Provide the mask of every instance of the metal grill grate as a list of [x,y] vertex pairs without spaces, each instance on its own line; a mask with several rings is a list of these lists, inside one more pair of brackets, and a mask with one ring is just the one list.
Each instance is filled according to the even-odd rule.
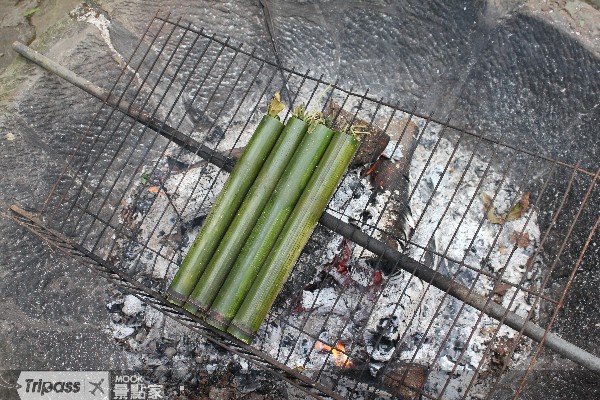
[[[530,370],[542,346],[528,336],[593,369],[598,360],[549,332],[589,243],[598,226],[598,173],[511,147],[417,112],[345,89],[303,72],[281,68],[250,50],[168,18],[156,17],[150,24],[118,79],[107,92],[82,82],[75,83],[104,100],[37,216],[13,206],[15,220],[167,315],[202,333],[212,342],[246,358],[316,396],[336,397],[356,390],[374,395],[441,398],[477,393],[483,384],[491,392],[512,361]],[[353,167],[340,186],[253,346],[245,345],[205,325],[201,320],[166,302],[162,295],[218,190],[260,118],[268,98],[279,89],[288,104],[306,104],[308,109],[321,109],[332,100],[358,119],[374,124],[393,139],[385,150],[390,164],[406,162],[407,184],[387,190],[386,174],[370,164]],[[529,193],[529,205],[516,217],[494,224],[494,220],[515,207]],[[560,291],[548,289],[558,276],[570,277]],[[486,200],[495,214],[483,212]]]

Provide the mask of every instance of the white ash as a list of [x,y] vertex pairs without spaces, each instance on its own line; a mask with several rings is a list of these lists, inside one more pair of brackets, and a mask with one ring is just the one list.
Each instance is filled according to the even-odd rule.
[[[175,147],[171,146],[160,160],[148,160],[148,167],[140,172],[140,176],[122,204],[119,222],[137,231],[137,241],[127,241],[122,238],[117,239],[118,246],[113,253],[120,268],[133,274],[139,279],[149,279],[164,285],[170,282],[201,227],[187,227],[183,236],[179,236],[181,226],[208,212],[228,175],[194,155],[178,155]],[[145,306],[134,296],[122,295],[113,288],[114,293],[106,304],[114,320],[105,329],[125,349],[129,368],[144,370],[145,377],[151,383],[172,384],[176,389],[181,384],[187,387],[214,385],[206,376],[219,376],[227,371],[229,365],[240,365],[234,379],[250,380],[255,390],[262,390],[266,384],[272,385],[270,375],[249,367],[248,362],[235,354],[215,349],[214,345],[203,337],[151,307]],[[174,171],[169,168],[168,157],[189,165],[182,170]],[[235,141],[228,138],[222,142],[230,146]],[[152,289],[163,291],[166,286],[158,286]],[[243,146],[247,140],[242,138],[238,144]]]
[[[337,283],[314,290],[299,290],[298,311],[288,313],[289,301],[281,302],[282,307],[271,311],[272,320],[263,324],[253,345],[310,377],[324,366],[335,374],[340,370],[334,363],[331,352],[315,350],[315,337],[333,346],[342,339],[349,354],[367,354],[373,375],[391,359],[417,362],[431,369],[425,390],[432,395],[438,394],[455,368],[443,398],[460,398],[460,390],[466,388],[477,365],[483,372],[490,369],[490,359],[484,357],[486,347],[494,334],[499,338],[511,339],[515,332],[485,316],[480,321],[472,338],[466,342],[480,313],[467,305],[458,313],[463,303],[443,293],[405,272],[381,279],[366,261],[375,255],[351,243],[350,267],[346,273],[327,266],[339,252],[343,237],[330,232],[327,240],[315,254],[303,257],[297,270],[316,266],[317,273],[324,272]],[[483,215],[479,192],[493,193],[501,185],[493,204],[499,213],[505,212],[527,188],[518,188],[508,180],[500,183],[500,173],[492,167],[482,187],[476,190],[485,162],[475,156],[462,184],[458,182],[471,154],[460,148],[450,169],[440,178],[453,147],[450,141],[442,139],[428,167],[424,168],[440,128],[431,123],[411,161],[410,180],[414,184],[423,173],[410,202],[413,219],[418,223],[407,255],[449,275],[456,274],[456,280],[465,285],[472,285],[477,273],[438,257],[428,257],[424,249],[433,250],[459,261],[465,256],[464,263],[491,273],[501,272],[508,282],[532,285],[524,267],[539,241],[540,234],[536,214],[528,212],[522,218],[499,226],[485,221],[473,239]],[[143,266],[142,273],[169,283],[199,228],[187,230],[185,239],[169,240],[170,235],[176,234],[180,223],[208,210],[227,176],[205,163],[181,172],[167,174],[149,209],[132,216],[139,229],[139,240],[152,251],[133,246],[126,249],[130,257],[124,261],[124,266],[136,264],[137,256]],[[362,177],[360,169],[353,169],[345,176],[328,207],[329,213],[379,239],[379,230],[390,223],[384,213],[384,206],[389,198],[389,192],[375,194],[368,177]],[[146,334],[142,348],[154,342],[179,340],[193,342],[199,353],[214,356],[211,345],[176,322],[149,308],[140,313]],[[531,309],[523,292],[519,290],[510,309],[523,316]],[[475,283],[475,292],[488,296],[494,289],[493,280],[481,275]],[[514,248],[513,233],[524,229],[529,238],[528,246]],[[143,364],[164,365],[164,359],[139,353],[138,358]],[[516,290],[509,287],[499,299],[506,308]],[[388,148],[388,158],[397,160],[404,155],[401,149]],[[526,345],[511,358],[515,365],[527,353]],[[219,354],[205,369],[226,361]],[[472,196],[477,197],[459,225],[460,220]],[[351,388],[356,384],[350,377],[343,377],[345,387]],[[146,192],[152,186],[151,182],[134,189]],[[435,309],[441,304],[442,315],[434,317]],[[453,201],[448,201],[457,185],[459,189]],[[455,328],[448,332],[451,322],[458,316]],[[110,329],[121,332],[121,325],[113,324]],[[186,356],[179,354],[172,358],[182,362]],[[477,390],[484,393],[487,389],[478,382]],[[381,332],[384,338],[378,344],[375,339]],[[226,146],[233,146],[234,141],[229,136]],[[494,237],[501,229],[501,235],[494,245]],[[210,183],[216,178],[218,183],[211,188]],[[437,227],[448,204],[448,211]],[[165,161],[160,159],[161,168],[165,168]],[[460,353],[466,343],[466,349],[461,357]],[[135,208],[131,202],[124,207]],[[439,187],[432,193],[439,180]]]
[[403,151],[403,146],[392,140],[386,145],[386,146],[382,153],[382,157],[383,156],[394,161],[398,161],[402,159],[404,156],[402,149]]
[[[525,266],[533,254],[540,237],[536,213],[529,211],[519,219],[502,225],[492,224],[487,219],[482,222],[483,208],[478,194],[482,192],[492,194],[497,192],[493,205],[501,212],[508,211],[515,202],[528,188],[518,188],[507,179],[503,182],[499,171],[491,169],[480,188],[475,187],[481,179],[487,163],[475,156],[462,182],[460,178],[467,165],[469,153],[456,154],[450,168],[441,179],[441,167],[446,164],[454,147],[450,141],[442,139],[428,167],[424,166],[431,150],[419,145],[411,163],[411,182],[416,182],[419,175],[424,173],[411,203],[412,212],[420,220],[411,240],[418,246],[412,246],[409,254],[414,259],[425,260],[423,248],[438,251],[450,258],[487,272],[500,272],[503,279],[518,285],[523,280],[526,285],[530,285],[525,276]],[[450,317],[451,322],[458,314],[456,326],[449,334],[445,321],[441,317],[434,318],[434,306],[441,303],[444,295],[439,289],[416,282],[405,273],[393,278],[403,287],[411,279],[405,295],[419,308],[414,311],[415,319],[403,327],[411,336],[424,334],[430,322],[434,321],[433,327],[426,333],[429,340],[417,350],[409,347],[400,353],[400,359],[413,359],[418,362],[426,363],[432,361],[439,350],[442,355],[434,369],[440,371],[439,380],[429,379],[427,389],[434,393],[441,389],[447,378],[455,363],[459,365],[449,386],[444,393],[444,398],[457,398],[462,396],[459,389],[472,378],[469,371],[474,371],[484,356],[483,351],[498,325],[496,321],[484,315],[476,328],[472,326],[481,313],[469,306],[465,306],[459,315],[458,310],[462,304],[457,300],[447,297],[444,301],[444,318]],[[443,273],[470,287],[475,280],[474,291],[486,296],[492,295],[495,283],[488,276],[480,275],[475,282],[476,272],[434,256],[432,267],[439,266]],[[501,298],[501,304],[511,310],[525,317],[531,308],[527,301],[525,292],[519,290],[513,301],[514,288],[510,288]],[[477,331],[471,339],[464,354],[460,357],[455,347],[462,349],[463,343],[457,346],[455,341],[464,342],[473,328]],[[516,246],[512,236],[522,232],[528,235],[529,241],[525,247]],[[496,333],[498,337],[509,339],[518,333],[503,325]],[[450,197],[457,186],[457,192],[448,212],[441,216],[450,201]],[[444,344],[434,339],[441,339],[447,334],[451,340]],[[438,184],[438,190],[432,196],[431,189]],[[468,210],[469,199],[476,199]],[[516,354],[513,361],[517,362],[521,354]],[[485,360],[483,366],[484,371],[490,360]],[[435,133],[428,131],[431,139],[435,138]],[[385,311],[380,316],[389,315]]]
[[317,292],[303,291],[302,304],[303,309],[308,310],[315,314],[324,315],[330,314],[344,316],[352,309],[353,305],[351,304],[346,304],[343,300],[339,302],[333,308],[336,298],[338,297],[334,288],[326,288]]
[[[239,388],[249,393],[263,390],[267,383],[272,385],[271,378],[268,374],[258,373],[255,368],[249,368],[248,362],[236,355],[223,351],[219,351],[209,342],[191,330],[150,307],[133,307],[128,310],[126,305],[133,302],[129,295],[121,296],[111,286],[108,291],[115,291],[107,304],[113,315],[118,316],[119,323],[111,323],[106,328],[107,332],[124,348],[128,369],[139,371],[147,383],[165,384],[166,398],[176,398],[178,390],[168,393],[171,388],[177,389],[182,385],[198,393],[205,392],[220,384],[214,384],[227,372],[230,365],[236,365],[235,382],[227,385],[234,385],[248,381],[253,383]],[[278,395],[273,398],[282,398]]]
[[122,310],[125,315],[131,316],[139,313],[143,311],[145,307],[141,300],[137,297],[133,295],[126,295],[124,301]]
[[164,314],[157,310],[151,307],[147,308],[144,316],[144,322],[146,327],[151,328],[154,326],[159,325],[161,324],[164,317]]
[[337,189],[328,207],[330,213],[345,222],[353,222],[363,220],[362,215],[365,209],[370,206],[369,201],[372,194],[372,188],[367,177],[362,177],[360,168],[349,171],[344,177]]
[[115,48],[112,42],[109,29],[111,22],[107,17],[107,15],[100,7],[88,4],[78,6],[70,12],[71,16],[76,18],[76,20],[86,22],[96,27],[99,31],[101,37],[113,55],[113,57],[119,64],[122,68],[126,68],[130,73],[134,75],[139,83],[142,82],[137,71],[128,64],[122,56]]
[[[370,366],[373,375],[395,354],[394,359],[418,363],[431,368],[425,391],[436,396],[448,382],[442,397],[452,399],[462,397],[477,367],[483,372],[490,370],[490,358],[485,356],[487,347],[494,334],[497,340],[511,340],[517,332],[484,315],[476,325],[480,312],[405,272],[390,277],[382,291],[374,285],[372,269],[361,262],[370,254],[358,246],[353,246],[350,276],[354,284],[342,290],[337,286],[301,291],[301,311],[261,327],[256,343],[274,357],[297,369],[318,371],[325,362],[335,370],[330,353],[314,351],[315,340],[297,331],[296,327],[319,338],[331,337],[330,345],[340,339],[350,341],[347,350],[357,354],[365,350],[371,360]],[[467,265],[493,273],[502,272],[502,279],[515,284],[523,283],[525,287],[535,284],[525,274],[525,266],[539,242],[540,234],[536,213],[529,211],[517,220],[497,226],[485,220],[474,238],[484,214],[479,193],[493,194],[500,187],[493,203],[499,214],[507,211],[528,189],[515,186],[509,179],[502,181],[500,172],[492,166],[482,187],[475,191],[487,162],[475,156],[462,182],[458,182],[470,156],[469,150],[459,148],[449,169],[440,181],[443,170],[454,147],[449,140],[442,139],[427,168],[425,166],[440,128],[431,123],[411,161],[410,180],[414,183],[424,173],[410,202],[414,222],[418,222],[408,254],[449,276],[454,276],[461,284],[469,286],[475,282],[474,291],[485,296],[493,295],[494,281],[483,274],[475,280],[477,273],[438,257],[426,257],[424,249],[433,250],[459,261],[464,257]],[[372,197],[372,188],[367,178],[361,178],[358,171],[349,171],[330,204],[328,211],[342,220],[362,227],[365,232],[377,235],[368,225],[374,225],[381,214],[389,192]],[[525,292],[508,287],[498,301],[524,317],[531,309]],[[340,235],[332,234],[321,254],[326,263],[339,253]],[[523,231],[530,239],[526,247],[515,247],[514,234]],[[518,364],[526,355],[529,348],[527,342],[512,356],[511,363]],[[481,378],[475,386],[480,393],[489,390]],[[299,335],[299,339],[287,345],[280,339]],[[384,338],[377,344],[374,340],[381,332]],[[274,310],[271,315],[282,315],[284,310]],[[330,274],[339,284],[341,280],[334,272]],[[441,304],[441,314],[435,316],[436,307]],[[467,206],[474,195],[476,199],[467,211]],[[455,327],[449,332],[450,325],[456,317]],[[454,199],[449,201],[457,186],[459,187]],[[385,217],[377,226],[386,226]],[[356,332],[363,332],[360,339],[356,337]],[[466,343],[474,328],[474,334]],[[494,243],[498,231],[500,235]]]
[[136,331],[133,327],[117,324],[111,323],[111,330],[112,336],[116,339],[122,340],[131,335]]
[[[219,173],[219,169],[208,163],[201,163],[185,171],[168,175],[164,182],[156,182],[151,175],[144,182],[140,182],[133,192],[141,191],[142,196],[146,197],[150,207],[145,213],[138,211],[133,216],[134,223],[139,227],[137,246],[127,246],[128,256],[126,262],[128,268],[140,264],[145,266],[145,272],[154,278],[165,279],[172,279],[180,262],[187,252],[199,230],[199,226],[185,230],[185,238],[181,238],[181,226],[195,217],[207,214],[216,196],[222,188],[227,176],[223,173]],[[161,162],[155,174],[161,173],[166,174],[168,170],[167,162]],[[138,245],[144,243],[145,247]]]
[[[341,182],[328,205],[327,212],[345,222],[361,226],[364,232],[378,239],[380,238],[380,230],[374,227],[387,223],[384,221],[378,221],[384,210],[385,205],[388,201],[390,194],[389,190],[382,193],[374,194],[374,190],[368,177],[362,176],[362,168],[356,168],[348,171]],[[327,244],[327,249],[322,259],[331,260],[338,250],[338,246],[342,239],[341,235],[333,235],[332,239]],[[372,255],[371,253],[362,249],[357,247],[355,257]]]

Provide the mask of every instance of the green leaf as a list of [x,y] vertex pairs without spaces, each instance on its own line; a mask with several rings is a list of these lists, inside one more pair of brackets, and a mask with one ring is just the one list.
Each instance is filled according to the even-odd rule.
[[308,123],[311,122],[306,120],[310,117],[306,111],[305,104],[303,103],[300,105],[295,107],[293,112],[292,115],[297,118],[307,123]]
[[148,172],[144,172],[141,177],[141,182],[144,187],[148,182],[150,179],[150,173]]
[[28,18],[32,16],[40,10],[40,8],[39,7],[35,7],[25,11],[26,12],[22,15],[26,18]]
[[529,203],[529,198],[530,194],[526,192],[522,197],[510,210],[507,215],[506,218],[507,221],[513,221],[518,219],[522,217],[525,213],[528,207]]

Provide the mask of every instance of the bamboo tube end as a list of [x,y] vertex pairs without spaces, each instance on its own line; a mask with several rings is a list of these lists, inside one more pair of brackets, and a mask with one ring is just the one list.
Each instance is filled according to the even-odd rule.
[[195,315],[201,314],[201,310],[199,310],[198,306],[194,303],[188,299],[188,300],[183,307],[186,310]]
[[207,314],[205,319],[208,324],[222,331],[226,331],[229,326],[231,321],[221,314],[213,310],[209,310]]
[[166,296],[168,301],[173,304],[180,307],[184,305],[187,299],[186,296],[184,296],[171,288],[169,288],[166,292]]
[[186,304],[190,305],[190,307],[192,307],[196,310],[195,313],[198,314],[207,314],[209,311],[210,307],[210,303],[208,304],[200,297],[202,296],[194,296],[193,292],[187,300]]
[[230,334],[243,342],[250,345],[256,335],[249,328],[236,325],[236,323],[231,323],[227,331]]

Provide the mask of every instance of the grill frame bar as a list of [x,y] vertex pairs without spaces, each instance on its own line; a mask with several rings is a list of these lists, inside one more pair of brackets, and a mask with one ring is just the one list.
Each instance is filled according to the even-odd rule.
[[[561,339],[550,332],[551,327],[557,313],[564,303],[565,298],[572,280],[586,249],[598,226],[598,221],[591,230],[587,241],[579,256],[577,263],[573,269],[568,283],[559,300],[544,296],[539,293],[534,293],[542,299],[556,304],[555,311],[551,321],[546,328],[541,328],[530,322],[519,321],[504,308],[491,305],[492,313],[488,304],[491,298],[482,296],[473,296],[470,289],[451,281],[430,268],[389,247],[359,230],[355,227],[342,221],[326,212],[320,220],[321,225],[350,239],[355,243],[387,260],[395,263],[418,278],[431,283],[462,301],[498,318],[501,322],[518,330],[520,336],[524,333],[529,336],[535,336],[541,342],[536,351],[536,358],[543,344],[570,358],[574,358],[581,364],[593,370],[600,370],[597,357],[586,352]],[[108,92],[94,85],[90,82],[78,77],[56,64],[33,52],[24,45],[15,45],[15,50],[47,69],[63,77],[72,83],[99,98],[103,102],[103,106],[110,106],[111,114],[117,110],[129,117],[133,119],[132,129],[136,122],[145,125],[144,132],[148,129],[155,131],[183,148],[201,156],[225,171],[230,171],[233,165],[233,158],[220,154],[198,142],[169,125],[166,121],[162,121],[154,115],[134,108],[132,103],[124,102],[125,90],[119,96],[115,96],[113,92],[117,86],[118,79]],[[94,253],[102,238],[102,233],[97,239],[91,251],[63,236],[32,215],[28,215],[25,211],[13,206],[14,220],[64,252],[65,246],[69,255],[80,260],[90,258],[95,263],[101,265],[104,270],[97,268],[102,274],[115,274],[123,279],[118,273],[118,269]],[[492,139],[466,131],[453,125],[435,120],[432,115],[427,116],[418,114],[414,108],[410,113],[410,118],[417,117],[424,119],[427,125],[431,122],[442,126],[443,131],[449,129],[506,149],[514,150],[540,160],[549,161],[552,165],[568,169],[573,173],[569,186],[577,174],[582,174],[591,178],[591,182],[577,215],[574,220],[556,259],[555,264],[571,236],[571,232],[576,223],[579,216],[591,194],[599,177],[600,171],[594,173],[580,168],[578,164],[574,165],[506,145]],[[134,52],[132,58],[143,41],[154,21],[162,21],[162,26],[169,25],[173,27],[173,32],[178,28],[195,33],[197,38],[201,37],[221,45],[222,49],[227,48],[234,50],[236,55],[242,54],[278,69],[278,65],[255,54],[255,50],[248,51],[231,44],[229,38],[222,40],[213,35],[208,35],[202,30],[195,30],[189,23],[187,26],[180,24],[181,18],[175,22],[169,21],[169,16],[165,17],[156,16],[154,20],[150,23]],[[270,360],[268,365],[273,365],[291,375],[279,376],[285,379],[292,380],[293,385],[307,387],[311,390],[331,396],[336,394],[329,389],[314,381],[306,382],[305,376],[287,368],[280,368],[277,361],[273,359],[273,364]],[[382,106],[409,112],[382,100],[370,97],[367,92],[361,95],[339,87],[337,82],[330,87],[339,92],[346,94],[346,98],[353,97],[362,102],[367,101],[377,104],[377,110]],[[288,80],[294,76],[302,79],[302,86],[306,80],[311,80],[315,85],[312,95],[320,85],[330,85],[321,78],[312,78],[309,71],[303,74],[299,74],[293,69],[280,68],[288,74]],[[91,215],[107,227],[111,227],[120,234],[128,235],[121,227],[111,226],[111,218],[104,220],[98,215]],[[59,178],[44,204],[40,216],[48,211],[51,198],[61,178]],[[137,287],[140,296],[152,296],[156,294],[152,289]],[[164,302],[163,306],[168,305],[162,296],[158,295],[159,302]],[[75,225],[79,225],[85,214],[81,214]],[[101,130],[105,129],[111,117],[108,117]],[[75,200],[70,211],[79,206]],[[64,175],[69,165],[68,161],[61,175]],[[114,277],[110,280],[118,286],[118,280]],[[93,229],[91,223],[85,236]],[[64,197],[59,200],[59,205],[66,201]],[[176,50],[174,50],[167,64],[168,66]],[[95,115],[90,127],[95,121],[100,111]],[[361,106],[353,115],[356,119]],[[128,286],[124,284],[121,287],[128,291]],[[103,206],[108,199],[108,196],[103,200]],[[199,318],[195,317],[194,322],[200,322]],[[528,370],[533,367],[533,360]],[[261,98],[266,94],[263,90]],[[22,218],[28,219],[26,224]],[[520,286],[518,290],[526,290]],[[82,184],[80,195],[84,188]],[[87,212],[87,206],[82,211]],[[180,43],[185,37],[181,36]],[[90,197],[87,205],[92,201]],[[550,276],[549,272],[545,284]],[[522,383],[526,382],[524,376]],[[559,217],[559,212],[554,216]],[[536,332],[531,334],[531,329]]]

